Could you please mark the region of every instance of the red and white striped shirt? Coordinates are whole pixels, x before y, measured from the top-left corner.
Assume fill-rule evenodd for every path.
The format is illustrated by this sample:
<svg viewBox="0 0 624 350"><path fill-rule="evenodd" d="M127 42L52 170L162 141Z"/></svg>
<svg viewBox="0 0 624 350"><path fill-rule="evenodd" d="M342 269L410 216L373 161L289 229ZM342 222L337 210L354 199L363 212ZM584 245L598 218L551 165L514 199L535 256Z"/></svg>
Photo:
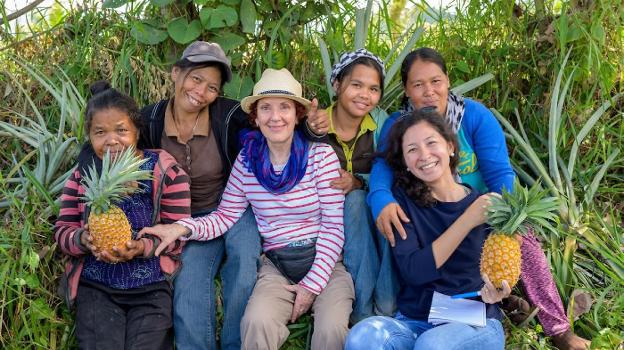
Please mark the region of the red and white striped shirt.
<svg viewBox="0 0 624 350"><path fill-rule="evenodd" d="M291 243L303 240L316 238L316 255L312 266L307 275L298 283L304 288L318 295L326 286L344 244L343 212L344 196L341 191L331 188L329 183L340 176L338 171L340 163L331 146L319 143L312 143L309 150L307 170L301 181L286 193L277 195L269 192L258 182L256 178L243 164L241 154L237 157L218 208L213 212L205 216L192 219L184 219L176 222L190 229L193 233L185 240L210 240L222 235L236 223L250 203L255 215L260 234L263 239L263 251L267 251L287 246Z"/></svg>

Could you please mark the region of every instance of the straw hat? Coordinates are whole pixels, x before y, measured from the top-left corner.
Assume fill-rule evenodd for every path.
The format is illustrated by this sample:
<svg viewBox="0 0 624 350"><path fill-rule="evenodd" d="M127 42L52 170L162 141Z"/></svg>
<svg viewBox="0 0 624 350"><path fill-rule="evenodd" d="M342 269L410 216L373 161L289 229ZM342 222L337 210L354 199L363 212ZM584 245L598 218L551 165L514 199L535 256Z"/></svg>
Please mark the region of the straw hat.
<svg viewBox="0 0 624 350"><path fill-rule="evenodd" d="M252 95L242 99L241 104L242 110L249 114L251 107L251 105L258 100L268 97L278 97L290 99L301 104L308 110L310 109L310 101L302 97L302 86L292 75L287 69L283 68L279 70L271 69L269 68L264 71L261 78L254 86Z"/></svg>

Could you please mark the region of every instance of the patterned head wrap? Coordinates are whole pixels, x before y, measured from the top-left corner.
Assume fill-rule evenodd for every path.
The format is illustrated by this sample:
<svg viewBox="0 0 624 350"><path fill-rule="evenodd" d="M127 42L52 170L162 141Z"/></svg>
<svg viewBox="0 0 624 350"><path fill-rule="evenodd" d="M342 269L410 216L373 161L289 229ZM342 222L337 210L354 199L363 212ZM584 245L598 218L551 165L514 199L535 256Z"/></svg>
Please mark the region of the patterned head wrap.
<svg viewBox="0 0 624 350"><path fill-rule="evenodd" d="M385 71L383 62L375 55L367 50L362 48L357 50L345 53L341 56L339 62L333 66L331 75L330 80L332 86L340 73L345 68L359 58L363 57L370 58L378 64L381 69L383 79L385 76Z"/></svg>

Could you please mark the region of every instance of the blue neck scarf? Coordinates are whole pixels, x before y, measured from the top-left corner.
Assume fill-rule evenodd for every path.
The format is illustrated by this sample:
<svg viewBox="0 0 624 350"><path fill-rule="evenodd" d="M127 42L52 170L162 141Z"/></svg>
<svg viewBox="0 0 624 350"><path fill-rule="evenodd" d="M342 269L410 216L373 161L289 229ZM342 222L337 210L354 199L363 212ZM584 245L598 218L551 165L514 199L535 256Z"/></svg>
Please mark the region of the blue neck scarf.
<svg viewBox="0 0 624 350"><path fill-rule="evenodd" d="M300 182L306 172L307 167L309 144L304 138L300 131L295 130L291 146L291 152L287 163L281 172L276 173L270 160L268 144L266 138L257 130L253 130L243 135L243 147L241 152L243 163L247 170L254 174L260 184L269 192L275 194L282 194L287 192Z"/></svg>

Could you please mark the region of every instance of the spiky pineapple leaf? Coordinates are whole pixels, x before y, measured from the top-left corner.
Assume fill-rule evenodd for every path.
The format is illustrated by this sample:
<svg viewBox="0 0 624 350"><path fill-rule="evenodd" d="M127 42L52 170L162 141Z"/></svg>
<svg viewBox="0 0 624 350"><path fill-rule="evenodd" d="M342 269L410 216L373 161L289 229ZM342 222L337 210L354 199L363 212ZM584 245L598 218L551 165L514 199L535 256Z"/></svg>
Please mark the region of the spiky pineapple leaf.
<svg viewBox="0 0 624 350"><path fill-rule="evenodd" d="M110 206L123 200L140 189L136 184L138 181L152 179L151 170L140 170L140 167L148 160L137 155L134 147L129 147L112 159L109 151L103 156L101 171L98 173L95 163L88 168L86 176L82 178L82 183L85 188L84 198L87 205L90 206L92 211L98 214L107 212Z"/></svg>
<svg viewBox="0 0 624 350"><path fill-rule="evenodd" d="M557 218L556 212L559 204L557 198L553 197L546 197L547 192L541 189L541 185L538 181L530 188L521 185L517 178L514 183L512 191L508 191L504 188L501 197L492 197L490 206L487 213L488 219L488 224L497 232L509 235L518 234L526 234L530 227L544 235L546 231L557 232L551 222L556 222Z"/></svg>

